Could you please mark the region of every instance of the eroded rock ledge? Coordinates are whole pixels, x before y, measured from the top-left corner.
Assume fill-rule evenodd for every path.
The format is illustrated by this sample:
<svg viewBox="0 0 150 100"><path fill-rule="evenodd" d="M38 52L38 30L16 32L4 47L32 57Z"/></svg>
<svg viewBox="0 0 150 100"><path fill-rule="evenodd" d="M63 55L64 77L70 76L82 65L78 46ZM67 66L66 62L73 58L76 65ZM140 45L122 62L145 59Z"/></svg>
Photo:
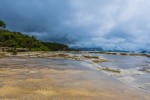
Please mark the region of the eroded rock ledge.
<svg viewBox="0 0 150 100"><path fill-rule="evenodd" d="M35 57L48 58L63 59L80 60L78 61L90 61L94 63L105 62L110 61L102 57L94 56L93 56L89 54L75 54L63 53L59 52L61 53L57 52L25 52L23 53L19 53L16 55L7 54L6 56L9 57L15 57L13 56L22 57L32 57L37 58Z"/></svg>

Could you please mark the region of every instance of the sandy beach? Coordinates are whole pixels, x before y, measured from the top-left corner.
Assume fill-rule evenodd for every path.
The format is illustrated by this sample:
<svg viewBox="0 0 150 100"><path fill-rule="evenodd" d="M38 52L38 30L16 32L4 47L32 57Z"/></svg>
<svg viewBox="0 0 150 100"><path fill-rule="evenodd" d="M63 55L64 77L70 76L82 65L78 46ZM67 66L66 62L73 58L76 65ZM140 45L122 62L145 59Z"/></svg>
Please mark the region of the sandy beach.
<svg viewBox="0 0 150 100"><path fill-rule="evenodd" d="M150 100L150 9L150 0L0 0L0 100Z"/></svg>
<svg viewBox="0 0 150 100"><path fill-rule="evenodd" d="M98 70L91 68L95 66L91 63L89 63L84 61L80 61L68 59L43 58L37 57L3 57L5 58L0 58L0 100L149 100L150 96L150 92L148 92L138 88L130 86L127 84L121 82L105 74Z"/></svg>

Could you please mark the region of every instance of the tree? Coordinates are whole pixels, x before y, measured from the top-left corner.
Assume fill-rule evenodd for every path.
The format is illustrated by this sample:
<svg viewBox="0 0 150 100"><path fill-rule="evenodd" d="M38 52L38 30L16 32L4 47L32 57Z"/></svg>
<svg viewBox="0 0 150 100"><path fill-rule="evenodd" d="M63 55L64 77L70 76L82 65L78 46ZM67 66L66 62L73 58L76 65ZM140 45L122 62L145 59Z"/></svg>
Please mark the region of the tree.
<svg viewBox="0 0 150 100"><path fill-rule="evenodd" d="M6 24L4 22L0 20L0 27L5 28L6 28Z"/></svg>

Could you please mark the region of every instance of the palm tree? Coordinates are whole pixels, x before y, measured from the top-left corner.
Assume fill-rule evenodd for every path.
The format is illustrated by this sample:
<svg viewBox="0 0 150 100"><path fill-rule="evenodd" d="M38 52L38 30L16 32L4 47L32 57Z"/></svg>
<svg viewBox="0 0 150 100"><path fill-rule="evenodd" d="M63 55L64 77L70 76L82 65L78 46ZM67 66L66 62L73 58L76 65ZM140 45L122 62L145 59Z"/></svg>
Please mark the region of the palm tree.
<svg viewBox="0 0 150 100"><path fill-rule="evenodd" d="M2 21L0 19L0 28L6 28L6 24Z"/></svg>

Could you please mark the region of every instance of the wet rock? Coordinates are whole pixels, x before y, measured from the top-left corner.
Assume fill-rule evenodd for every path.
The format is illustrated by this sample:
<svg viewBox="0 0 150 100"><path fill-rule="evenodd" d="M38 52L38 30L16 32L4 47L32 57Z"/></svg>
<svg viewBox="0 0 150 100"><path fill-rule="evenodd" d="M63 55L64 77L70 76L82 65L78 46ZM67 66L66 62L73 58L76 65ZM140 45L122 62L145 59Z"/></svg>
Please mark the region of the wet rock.
<svg viewBox="0 0 150 100"><path fill-rule="evenodd" d="M103 62L107 62L108 60L103 59L100 59L96 60L92 60L92 62L97 63Z"/></svg>
<svg viewBox="0 0 150 100"><path fill-rule="evenodd" d="M0 58L2 58L6 56L6 54L4 53L0 53Z"/></svg>
<svg viewBox="0 0 150 100"><path fill-rule="evenodd" d="M102 70L112 72L116 73L120 73L122 72L118 69L116 69L105 67L107 68L100 68L100 70Z"/></svg>
<svg viewBox="0 0 150 100"><path fill-rule="evenodd" d="M139 71L143 71L148 72L150 73L150 66L147 66L141 69L139 69Z"/></svg>
<svg viewBox="0 0 150 100"><path fill-rule="evenodd" d="M99 57L95 56L83 56L84 58L91 59L99 59Z"/></svg>

